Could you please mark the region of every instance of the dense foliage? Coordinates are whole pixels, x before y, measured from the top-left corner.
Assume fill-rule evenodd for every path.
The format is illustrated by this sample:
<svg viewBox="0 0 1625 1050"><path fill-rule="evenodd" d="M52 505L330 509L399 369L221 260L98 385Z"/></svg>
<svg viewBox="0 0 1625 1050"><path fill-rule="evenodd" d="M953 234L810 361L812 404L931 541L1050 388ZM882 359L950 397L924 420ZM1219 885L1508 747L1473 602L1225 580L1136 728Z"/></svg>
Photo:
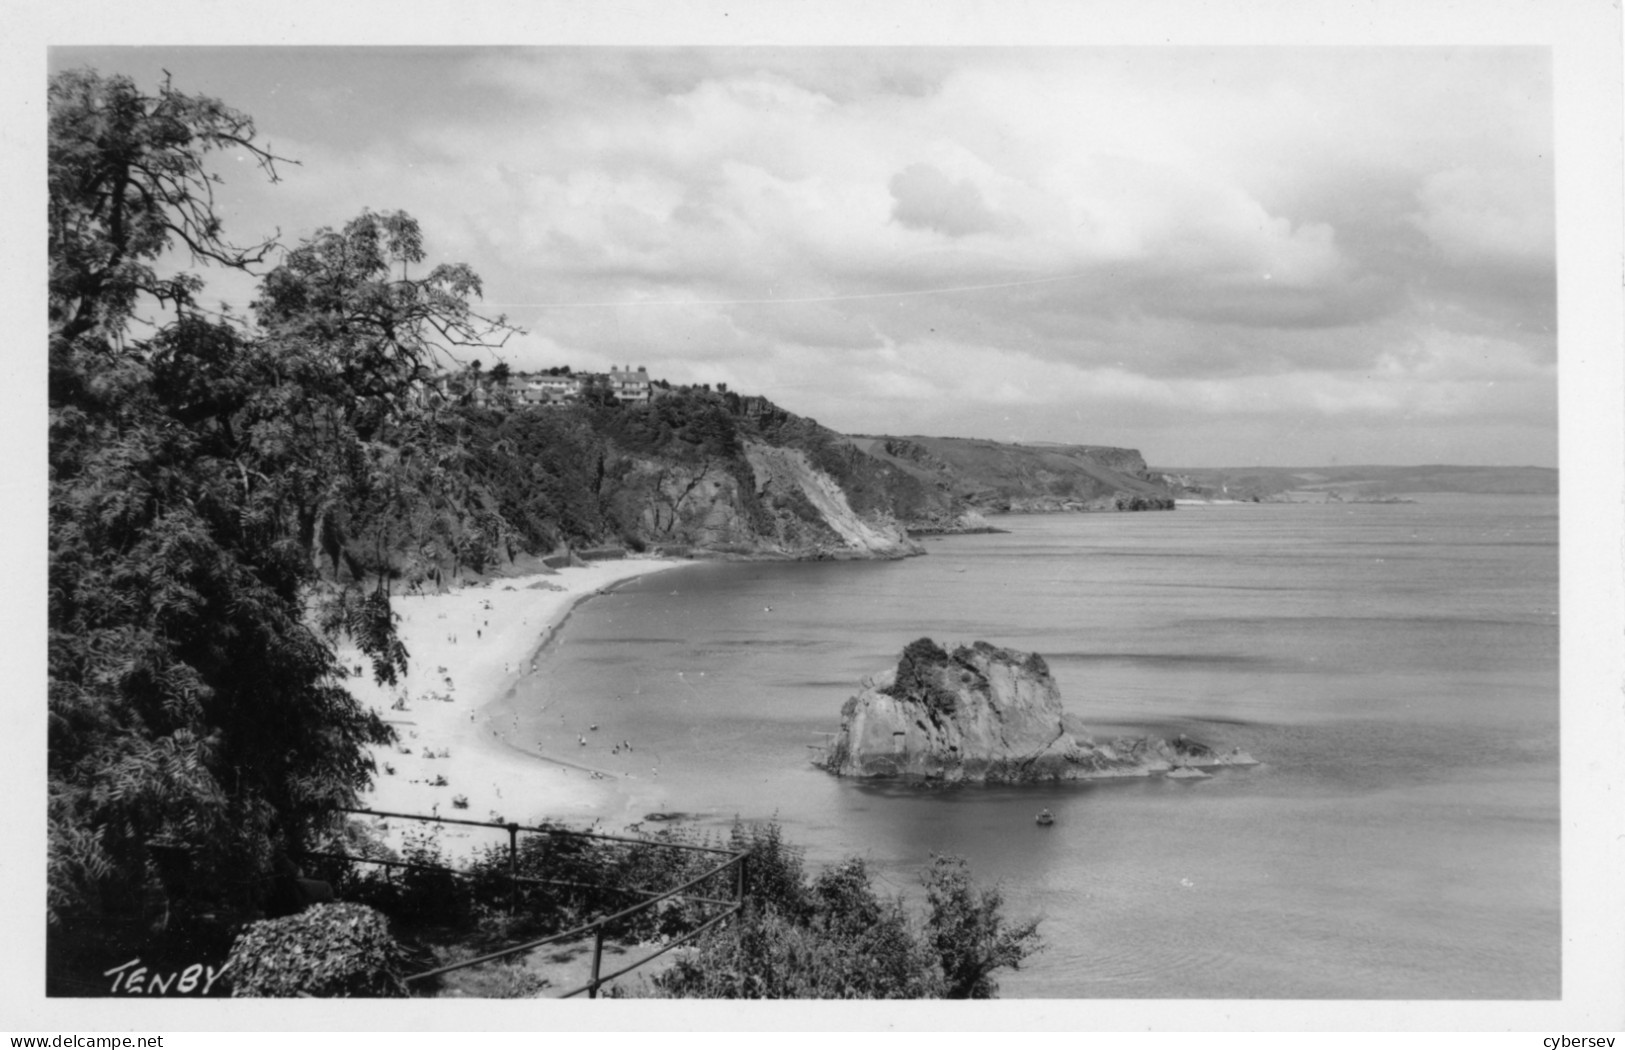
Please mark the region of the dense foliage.
<svg viewBox="0 0 1625 1050"><path fill-rule="evenodd" d="M151 97L124 78L77 70L52 79L50 94L49 914L53 924L140 906L155 893L185 911L251 906L276 852L297 850L311 830L354 799L372 772L365 745L388 741L387 726L352 700L333 649L334 632L348 631L371 658L375 677L393 681L407 658L394 633L386 574L340 588L321 587L319 554L338 564L360 536L387 562L389 550L446 533L405 513L466 490L439 431L429 373L437 354L500 332L468 308L479 282L464 266L436 267L416 279L406 269L424 258L417 225L405 214L366 214L290 250L264 280L253 326L240 319L210 319L196 309L197 275L156 276L179 250L195 259L244 268L268 254L270 243L239 250L225 241L211 203L207 154L225 148L254 157L274 176L276 157L254 145L253 121L213 100L183 95L166 83ZM170 312L141 339L130 321L144 297ZM159 865L154 848L179 849L185 860Z"/></svg>
<svg viewBox="0 0 1625 1050"><path fill-rule="evenodd" d="M892 685L885 690L889 695L903 699L922 699L933 716L950 716L958 706L957 693L943 685L944 674L954 662L950 654L928 638L921 638L906 645L897 666Z"/></svg>
<svg viewBox="0 0 1625 1050"><path fill-rule="evenodd" d="M726 857L680 847L724 845L685 828L675 827L636 842L589 838L560 825L542 825L554 834L521 834L512 869L506 845L494 845L456 868L456 875L433 834L410 836L400 856L368 847L363 840L329 844L329 851L353 856L406 861L411 867L392 872L361 861L325 859L316 862L309 872L331 882L341 898L369 904L409 930L476 929L463 940L484 951L570 929L639 901L651 887L672 887L700 876ZM675 899L618 923L611 932L615 938L640 941L683 932L703 922L703 909ZM708 896L726 897L732 889L727 872L702 885Z"/></svg>
<svg viewBox="0 0 1625 1050"><path fill-rule="evenodd" d="M518 550L549 551L567 543L592 544L618 531L617 524L607 518L600 493L609 469L610 449L580 412L539 409L501 411L474 408L462 410L457 421L470 451L464 468L488 495L487 501L512 531L501 552L510 556Z"/></svg>
<svg viewBox="0 0 1625 1050"><path fill-rule="evenodd" d="M433 835L413 838L400 858L414 866L388 875L368 863L328 860L316 873L332 881L344 899L364 902L392 918L401 936L444 945L433 952L442 962L469 958L582 926L715 869L725 856L677 848L697 845L748 853L748 905L742 914L704 933L661 973L620 982L614 994L690 998L987 998L997 994L996 972L1016 967L1041 948L1036 920L1010 924L997 888L978 886L959 858L936 856L922 873L923 901L881 896L866 862L854 857L809 875L802 851L784 840L779 824L735 822L724 841L678 825L640 842L587 838L556 826L558 834L521 836L514 872L522 881L515 892L506 847L494 847L452 875ZM606 927L606 939L644 955L653 943L693 932L717 913L717 906L673 898ZM508 996L542 992L522 971L517 958L444 979L465 994ZM724 900L732 896L734 872L726 869L692 888L685 897ZM378 856L362 838L341 845L352 856Z"/></svg>
<svg viewBox="0 0 1625 1050"><path fill-rule="evenodd" d="M1003 900L996 889L975 886L962 859L938 856L922 874L928 902L924 917L912 917L902 897L881 898L865 861L853 857L807 878L799 851L784 844L776 825L734 828L734 843L751 849L751 903L738 919L704 934L695 949L682 953L674 965L649 983L654 995L689 998L988 998L997 994L996 970L1015 967L1042 948L1035 919L1013 925L1002 915Z"/></svg>
<svg viewBox="0 0 1625 1050"><path fill-rule="evenodd" d="M386 918L374 909L355 903L316 904L300 914L250 923L236 940L225 966L234 997L404 997L408 994L402 981L405 953L390 934Z"/></svg>
<svg viewBox="0 0 1625 1050"><path fill-rule="evenodd" d="M1175 503L1172 496L1160 494L1128 493L1118 492L1114 498L1114 506L1117 511L1175 510Z"/></svg>

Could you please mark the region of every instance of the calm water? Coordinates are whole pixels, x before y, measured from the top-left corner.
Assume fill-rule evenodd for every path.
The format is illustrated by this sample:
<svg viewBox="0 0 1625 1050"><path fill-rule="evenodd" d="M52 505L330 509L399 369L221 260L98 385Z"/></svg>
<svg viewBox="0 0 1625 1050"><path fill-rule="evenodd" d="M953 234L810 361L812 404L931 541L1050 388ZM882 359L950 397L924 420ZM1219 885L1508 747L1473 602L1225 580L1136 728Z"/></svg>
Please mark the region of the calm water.
<svg viewBox="0 0 1625 1050"><path fill-rule="evenodd" d="M1012 915L1040 915L1048 950L1002 982L1006 997L1555 998L1559 990L1557 502L1551 498L1435 496L1413 505L1278 505L1189 508L1172 513L1031 516L998 519L1010 534L933 540L928 557L878 564L699 564L646 578L582 607L560 633L538 675L511 701L527 739L615 776L621 793L606 826L621 827L652 811L680 811L708 824L776 816L815 863L853 854L867 858L895 890L910 890L932 850L963 854L979 877L1001 881ZM1265 764L1205 781L930 790L839 781L808 764L862 676L889 666L906 643L925 634L944 644L981 639L1044 654L1069 708L1099 730L1183 731L1222 748L1241 744ZM1051 829L1032 823L1040 806L1056 813Z"/></svg>

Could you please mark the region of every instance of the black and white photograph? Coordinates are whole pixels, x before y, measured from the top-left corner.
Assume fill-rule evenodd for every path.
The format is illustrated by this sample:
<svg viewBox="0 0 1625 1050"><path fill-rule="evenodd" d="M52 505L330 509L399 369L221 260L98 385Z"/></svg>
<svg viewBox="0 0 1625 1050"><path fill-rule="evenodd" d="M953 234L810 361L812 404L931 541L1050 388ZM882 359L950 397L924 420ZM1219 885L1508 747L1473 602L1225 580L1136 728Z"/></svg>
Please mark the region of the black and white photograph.
<svg viewBox="0 0 1625 1050"><path fill-rule="evenodd" d="M1447 3L1317 23L1331 5L1176 6L1123 28L1076 8L956 3L827 15L695 4L664 31L559 5L338 33L272 10L222 35L166 17L150 33L101 32L86 12L47 31L8 85L30 183L9 283L28 289L10 371L26 600L14 608L17 792L5 877L28 948L6 966L29 1006L1 1027L22 1031L621 1027L640 1017L735 1027L722 1001L777 1001L756 1025L940 1028L925 1000L974 999L988 1028L1613 1031L1625 1026L1618 759L1621 745L1619 10L1508 3L1485 23ZM1597 119L1575 97L1602 70Z"/></svg>

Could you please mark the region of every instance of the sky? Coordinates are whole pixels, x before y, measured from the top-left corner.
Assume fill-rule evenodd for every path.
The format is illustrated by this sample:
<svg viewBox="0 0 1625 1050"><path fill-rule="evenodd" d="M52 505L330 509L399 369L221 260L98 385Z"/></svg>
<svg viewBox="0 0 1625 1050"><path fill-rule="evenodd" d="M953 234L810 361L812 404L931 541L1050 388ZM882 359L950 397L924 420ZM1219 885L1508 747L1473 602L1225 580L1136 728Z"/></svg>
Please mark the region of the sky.
<svg viewBox="0 0 1625 1050"><path fill-rule="evenodd" d="M255 118L261 143L296 161L273 186L244 157L217 158L227 235L247 243L276 233L288 245L368 209L408 211L422 224L431 261L466 261L483 277L485 307L525 329L500 352L472 355L513 368L642 366L675 383L722 382L848 433L926 434L1135 447L1155 466L1453 463L1556 466L1558 445L1552 59L1544 47L336 47L52 48L48 68L93 67L216 97ZM211 271L203 303L242 310L254 295L251 279Z"/></svg>

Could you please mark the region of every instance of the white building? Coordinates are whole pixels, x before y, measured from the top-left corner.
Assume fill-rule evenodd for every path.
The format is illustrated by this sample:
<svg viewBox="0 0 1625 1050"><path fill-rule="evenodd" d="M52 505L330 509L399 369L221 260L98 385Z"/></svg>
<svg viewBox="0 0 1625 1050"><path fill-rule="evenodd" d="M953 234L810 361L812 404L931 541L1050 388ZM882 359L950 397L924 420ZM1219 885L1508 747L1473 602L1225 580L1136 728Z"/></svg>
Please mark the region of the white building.
<svg viewBox="0 0 1625 1050"><path fill-rule="evenodd" d="M580 373L565 375L535 374L516 377L522 381L513 385L517 401L522 404L539 405L559 405L579 402L589 381L607 382L610 390L620 403L642 403L650 400L654 385L645 368L631 369L629 365L625 368L612 367L608 375Z"/></svg>
<svg viewBox="0 0 1625 1050"><path fill-rule="evenodd" d="M641 367L634 372L628 365L624 370L612 367L608 377L611 389L619 400L626 402L647 402L650 398L651 382L645 367Z"/></svg>
<svg viewBox="0 0 1625 1050"><path fill-rule="evenodd" d="M529 377L526 383L519 390L519 398L522 403L531 404L555 404L578 400L583 383L580 377L573 375L538 375Z"/></svg>

